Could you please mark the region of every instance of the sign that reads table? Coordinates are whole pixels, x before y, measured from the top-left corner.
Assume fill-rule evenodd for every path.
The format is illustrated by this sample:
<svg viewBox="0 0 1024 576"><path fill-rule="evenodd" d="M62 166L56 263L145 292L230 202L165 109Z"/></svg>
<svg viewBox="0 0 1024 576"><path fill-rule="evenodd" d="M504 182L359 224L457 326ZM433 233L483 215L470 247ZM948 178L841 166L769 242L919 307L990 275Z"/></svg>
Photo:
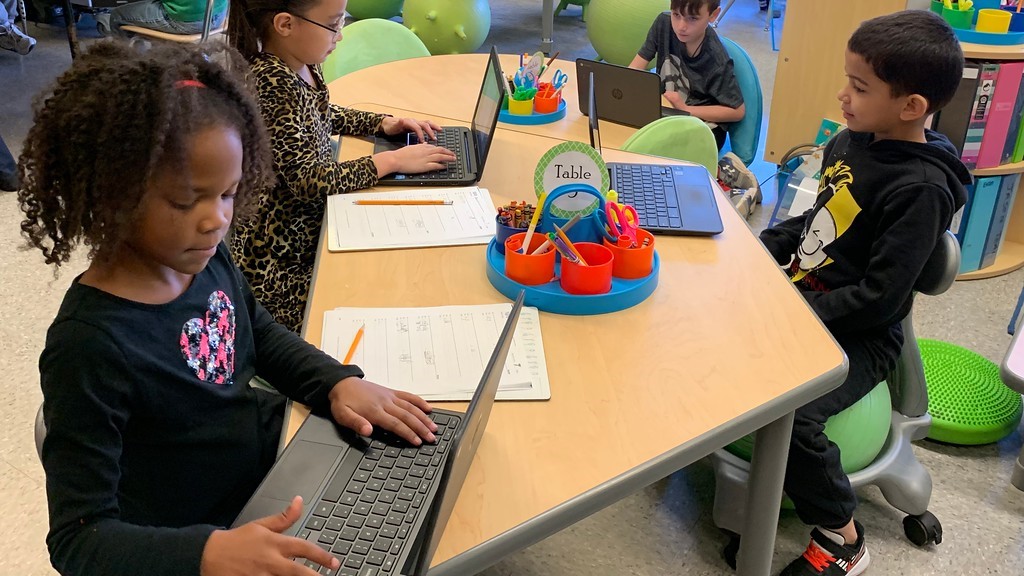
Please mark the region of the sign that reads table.
<svg viewBox="0 0 1024 576"><path fill-rule="evenodd" d="M553 147L543 155L537 166L534 179L535 191L538 197L543 193L550 193L558 187L567 184L583 182L592 186L603 194L607 193L610 187L609 174L605 163L599 154L587 144L569 141L561 143ZM599 203L592 195L574 193L555 199L549 211L557 217L568 218L578 214L589 214Z"/></svg>

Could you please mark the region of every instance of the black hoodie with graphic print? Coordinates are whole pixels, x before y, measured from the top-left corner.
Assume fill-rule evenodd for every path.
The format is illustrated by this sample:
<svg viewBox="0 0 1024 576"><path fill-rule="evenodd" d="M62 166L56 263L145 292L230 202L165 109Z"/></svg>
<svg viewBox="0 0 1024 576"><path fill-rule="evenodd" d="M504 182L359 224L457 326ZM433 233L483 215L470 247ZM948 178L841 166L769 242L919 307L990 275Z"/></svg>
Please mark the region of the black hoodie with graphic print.
<svg viewBox="0 0 1024 576"><path fill-rule="evenodd" d="M760 239L779 263L788 266L788 272L820 319L833 334L885 329L901 321L912 307L912 288L942 234L949 228L953 214L965 204L971 177L951 143L943 135L926 130L927 143L892 140L873 141L873 134L847 131L839 133L826 147L818 196L812 209L762 232Z"/></svg>

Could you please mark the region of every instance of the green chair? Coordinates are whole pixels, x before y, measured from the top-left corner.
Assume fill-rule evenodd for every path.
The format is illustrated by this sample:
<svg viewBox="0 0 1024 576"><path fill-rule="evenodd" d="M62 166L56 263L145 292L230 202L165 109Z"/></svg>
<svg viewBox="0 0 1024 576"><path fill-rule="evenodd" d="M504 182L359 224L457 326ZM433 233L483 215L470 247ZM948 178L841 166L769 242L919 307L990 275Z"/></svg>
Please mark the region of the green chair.
<svg viewBox="0 0 1024 576"><path fill-rule="evenodd" d="M711 130L703 121L691 116L670 116L655 121L637 131L623 144L622 150L626 151L687 161L702 165L713 175L717 174L718 151L715 138Z"/></svg>
<svg viewBox="0 0 1024 576"><path fill-rule="evenodd" d="M348 0L346 10L353 19L357 20L361 20L374 18L387 19L397 16L401 14L404 0Z"/></svg>
<svg viewBox="0 0 1024 576"><path fill-rule="evenodd" d="M346 74L371 66L404 59L429 56L430 52L416 35L400 23L388 20L372 18L355 22L345 27L342 40L336 49L323 64L322 69L325 81L330 82Z"/></svg>
<svg viewBox="0 0 1024 576"><path fill-rule="evenodd" d="M586 19L588 10L588 6L591 0L560 0L559 4L555 9L555 15L558 15L570 5L579 5L582 9L582 21L586 22Z"/></svg>
<svg viewBox="0 0 1024 576"><path fill-rule="evenodd" d="M760 138L763 116L763 95L757 73L752 61L744 49L734 42L723 36L719 37L734 63L734 71L744 100L745 114L742 120L729 125L728 129L730 150L748 166L754 161Z"/></svg>

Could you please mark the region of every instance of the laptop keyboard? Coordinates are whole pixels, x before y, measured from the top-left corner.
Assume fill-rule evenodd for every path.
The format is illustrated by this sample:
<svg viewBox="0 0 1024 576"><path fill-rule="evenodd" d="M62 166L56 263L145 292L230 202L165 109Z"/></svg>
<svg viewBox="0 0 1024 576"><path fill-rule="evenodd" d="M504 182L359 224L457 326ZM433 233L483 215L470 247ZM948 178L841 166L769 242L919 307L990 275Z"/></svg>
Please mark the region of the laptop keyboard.
<svg viewBox="0 0 1024 576"><path fill-rule="evenodd" d="M682 229L682 219L674 177L671 168L663 166L636 164L619 164L614 167L615 173L614 189L618 192L618 202L632 205L638 213L641 228Z"/></svg>
<svg viewBox="0 0 1024 576"><path fill-rule="evenodd" d="M456 160L447 164L444 169L410 176L418 179L441 180L465 179L465 161L468 152L464 150L462 131L456 128L447 127L436 132L437 141L432 143L450 150L456 155ZM419 143L418 139L414 133L409 136L409 144Z"/></svg>
<svg viewBox="0 0 1024 576"><path fill-rule="evenodd" d="M336 571L308 560L297 560L323 575L336 576L382 576L398 574L402 567L398 563L403 551L415 541L415 534L410 534L418 518L430 505L424 501L434 481L440 474L444 458L458 424L458 417L434 413L429 415L437 426L437 443L415 447L390 432L375 432L361 458L352 457L354 450L346 454L330 482L297 536L316 543L339 559L342 566Z"/></svg>

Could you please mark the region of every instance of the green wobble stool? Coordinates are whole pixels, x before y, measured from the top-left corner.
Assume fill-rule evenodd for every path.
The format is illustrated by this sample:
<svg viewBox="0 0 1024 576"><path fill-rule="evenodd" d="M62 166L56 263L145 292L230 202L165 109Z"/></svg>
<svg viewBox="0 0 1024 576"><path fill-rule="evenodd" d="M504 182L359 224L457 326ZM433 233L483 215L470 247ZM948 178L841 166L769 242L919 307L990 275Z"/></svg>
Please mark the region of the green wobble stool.
<svg viewBox="0 0 1024 576"><path fill-rule="evenodd" d="M353 19L357 20L361 20L373 18L390 19L401 14L404 0L349 0L347 5L346 10Z"/></svg>
<svg viewBox="0 0 1024 576"><path fill-rule="evenodd" d="M624 66L629 65L643 44L652 25L660 13L670 10L670 0L590 0L586 21L587 25L587 34L599 58L611 63ZM651 68L657 61L651 60Z"/></svg>
<svg viewBox="0 0 1024 576"><path fill-rule="evenodd" d="M416 34L433 55L470 53L476 51L483 43L489 33L491 22L491 15L488 0L406 0L403 12L404 25Z"/></svg>
<svg viewBox="0 0 1024 576"><path fill-rule="evenodd" d="M588 6L591 0L561 0L559 4L555 9L555 15L558 15L570 5L579 5L582 9L582 20L586 23L588 11Z"/></svg>

